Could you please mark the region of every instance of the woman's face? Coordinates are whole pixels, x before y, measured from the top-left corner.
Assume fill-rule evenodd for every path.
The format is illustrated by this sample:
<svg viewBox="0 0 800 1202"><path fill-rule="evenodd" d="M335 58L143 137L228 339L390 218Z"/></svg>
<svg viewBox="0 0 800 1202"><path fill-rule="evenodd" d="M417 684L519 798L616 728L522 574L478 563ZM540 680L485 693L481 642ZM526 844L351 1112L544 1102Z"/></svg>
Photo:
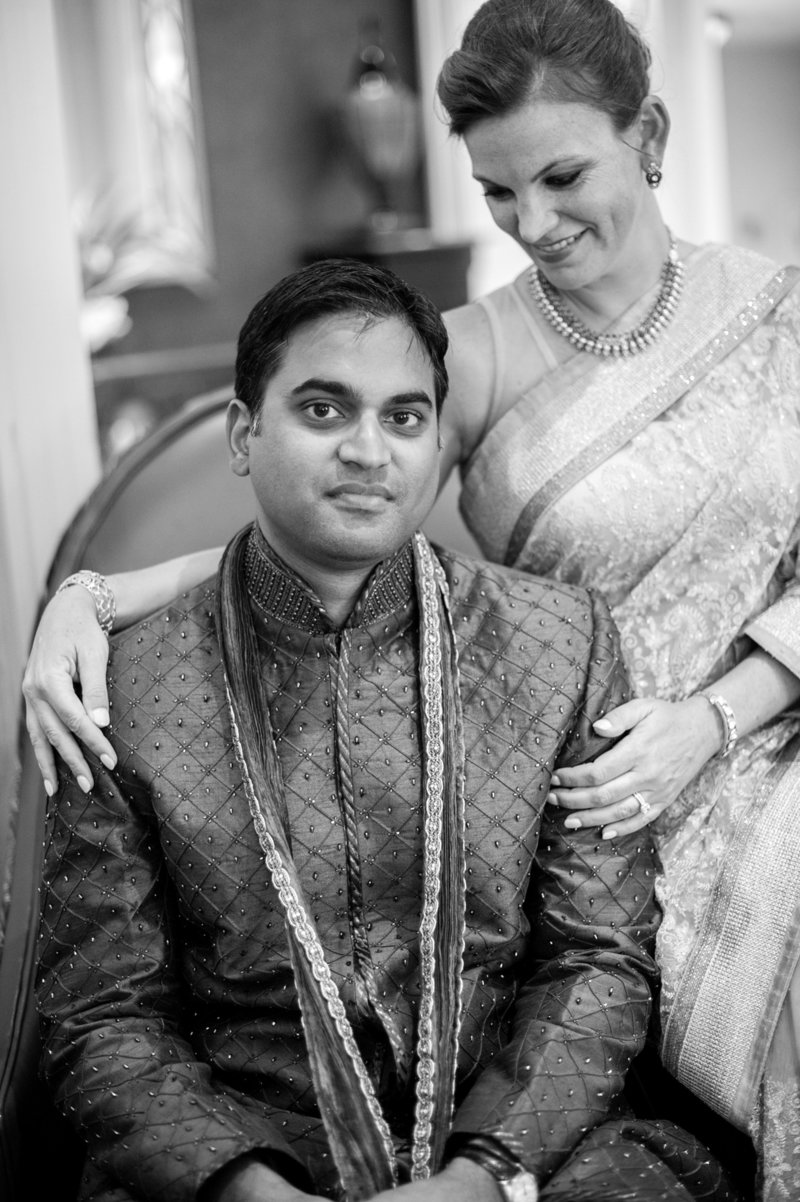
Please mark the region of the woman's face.
<svg viewBox="0 0 800 1202"><path fill-rule="evenodd" d="M642 269L641 256L663 258L663 232L663 224L644 177L638 121L620 136L607 113L581 103L534 99L508 114L481 119L468 130L464 139L472 161L474 177L481 183L495 223L518 243L557 288L567 290L590 286L609 276Z"/></svg>

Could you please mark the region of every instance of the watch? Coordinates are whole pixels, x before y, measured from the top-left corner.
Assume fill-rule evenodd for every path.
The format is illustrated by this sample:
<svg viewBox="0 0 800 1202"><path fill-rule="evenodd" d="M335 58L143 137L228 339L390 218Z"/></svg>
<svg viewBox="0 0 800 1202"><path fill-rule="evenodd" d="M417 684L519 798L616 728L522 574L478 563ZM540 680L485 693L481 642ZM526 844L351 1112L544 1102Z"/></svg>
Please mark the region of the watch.
<svg viewBox="0 0 800 1202"><path fill-rule="evenodd" d="M490 1138L477 1137L463 1144L454 1152L454 1156L466 1158L481 1166L494 1177L505 1202L538 1202L538 1189L536 1178L516 1161L502 1151L495 1141Z"/></svg>

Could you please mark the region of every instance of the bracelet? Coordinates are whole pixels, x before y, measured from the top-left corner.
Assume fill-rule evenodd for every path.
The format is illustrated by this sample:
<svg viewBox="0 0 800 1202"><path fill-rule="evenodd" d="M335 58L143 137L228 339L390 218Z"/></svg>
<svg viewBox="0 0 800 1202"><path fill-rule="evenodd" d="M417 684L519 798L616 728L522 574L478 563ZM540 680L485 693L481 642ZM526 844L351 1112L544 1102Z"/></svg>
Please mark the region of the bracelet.
<svg viewBox="0 0 800 1202"><path fill-rule="evenodd" d="M701 691L699 695L704 697L713 707L721 720L723 728L723 743L720 754L723 758L730 754L738 738L738 729L735 714L729 702L721 695L717 693L709 693Z"/></svg>
<svg viewBox="0 0 800 1202"><path fill-rule="evenodd" d="M112 630L116 613L116 602L114 594L109 586L106 577L97 572L88 570L82 570L67 577L56 589L56 595L70 587L77 585L84 587L92 596L95 602L97 619L102 631L108 636Z"/></svg>

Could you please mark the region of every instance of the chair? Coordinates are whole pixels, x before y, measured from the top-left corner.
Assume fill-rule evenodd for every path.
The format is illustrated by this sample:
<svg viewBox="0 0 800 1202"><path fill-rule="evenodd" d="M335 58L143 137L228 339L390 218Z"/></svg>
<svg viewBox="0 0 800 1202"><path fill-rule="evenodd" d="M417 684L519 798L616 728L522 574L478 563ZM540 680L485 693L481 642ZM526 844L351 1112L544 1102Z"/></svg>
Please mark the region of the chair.
<svg viewBox="0 0 800 1202"><path fill-rule="evenodd" d="M248 482L235 477L229 469L225 435L225 412L231 392L228 387L199 397L154 431L124 457L95 488L65 532L51 565L42 606L62 578L84 566L107 572L144 565L188 551L221 544L253 517L253 497ZM0 1197L5 1202L24 1202L39 1195L51 1202L72 1202L76 1194L82 1157L78 1141L56 1111L38 1080L39 1039L32 994L38 914L38 889L45 797L35 759L21 722L19 806L5 940L0 959Z"/></svg>

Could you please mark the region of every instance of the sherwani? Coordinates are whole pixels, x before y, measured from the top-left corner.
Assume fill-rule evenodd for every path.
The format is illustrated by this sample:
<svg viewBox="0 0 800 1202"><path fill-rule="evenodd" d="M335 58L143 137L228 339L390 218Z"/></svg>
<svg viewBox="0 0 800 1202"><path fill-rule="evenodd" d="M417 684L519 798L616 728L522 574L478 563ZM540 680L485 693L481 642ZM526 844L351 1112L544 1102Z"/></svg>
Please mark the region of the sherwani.
<svg viewBox="0 0 800 1202"><path fill-rule="evenodd" d="M213 1172L247 1151L272 1156L307 1190L336 1194L337 1177L316 1106L281 911L254 828L233 746L214 618L214 582L208 582L112 640L109 679L116 770L93 764L95 787L86 797L65 773L48 811L38 993L45 1045L44 1074L88 1145L84 1197L190 1199ZM587 1134L622 1148L631 1173L650 1167L666 1192L636 1192L636 1198L687 1198L660 1158L612 1125L626 1070L642 1044L650 1010L656 909L653 897L654 853L647 832L605 843L593 830L565 831L561 812L544 804L553 768L600 750L590 723L629 695L615 632L604 603L580 590L439 552L449 586L463 708L466 864L461 1030L453 1133L492 1134L560 1198L584 1197L574 1184L559 1194L560 1169ZM402 1158L409 1137L419 964L422 736L420 726L418 623L410 545L376 569L347 624L337 630L311 592L253 532L245 578L284 785L292 852L324 951Z"/></svg>

